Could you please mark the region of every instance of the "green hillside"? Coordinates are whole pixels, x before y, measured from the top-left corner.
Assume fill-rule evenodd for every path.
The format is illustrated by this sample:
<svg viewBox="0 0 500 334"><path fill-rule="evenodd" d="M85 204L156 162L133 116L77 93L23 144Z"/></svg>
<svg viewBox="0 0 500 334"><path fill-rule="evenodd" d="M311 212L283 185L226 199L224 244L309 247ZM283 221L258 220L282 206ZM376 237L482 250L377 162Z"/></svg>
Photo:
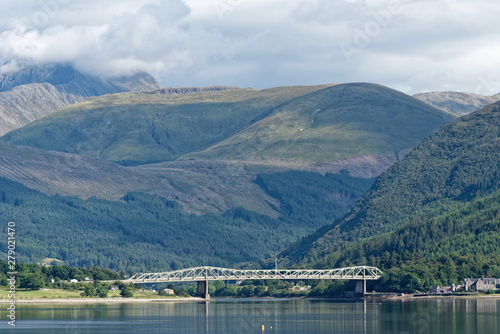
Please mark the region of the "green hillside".
<svg viewBox="0 0 500 334"><path fill-rule="evenodd" d="M126 165L134 165L174 160L187 153L203 149L234 134L238 131L271 114L277 106L295 97L323 88L325 86L313 86L309 87L293 87L277 88L261 91L249 89L237 89L220 92L203 92L195 94L172 95L154 94L135 94L129 93L108 95L90 99L84 102L66 107L21 129L9 133L1 140L15 144L100 158Z"/></svg>
<svg viewBox="0 0 500 334"><path fill-rule="evenodd" d="M364 83L351 83L327 87L293 99L279 106L273 114L253 124L239 133L201 152L188 154L182 158L210 159L221 158L240 158L257 157L263 159L272 159L276 157L295 160L324 163L335 160L375 154L390 153L398 157L418 144L422 139L433 131L456 118L454 115L445 113L402 93L379 85Z"/></svg>
<svg viewBox="0 0 500 334"><path fill-rule="evenodd" d="M444 127L427 138L401 161L390 168L380 176L372 187L357 203L345 217L295 244L282 254L294 263L314 263L331 258L345 245L367 238L394 232L411 235L410 239L428 241L418 252L432 251L433 247L432 242L441 243L432 256L443 254L450 256L455 253L460 255L472 251L484 248L479 254L499 254L495 245L487 246L497 237L494 232L486 244L471 242L473 246L466 246L467 241L454 248L446 249L445 244L461 238L459 233L453 232L445 240L442 236L433 236L429 241L426 235L433 234L431 226L439 225L434 219L442 216L445 221L451 221L456 225L470 226L466 238L480 234L483 227L486 231L498 229L497 193L500 189L500 103L496 103L470 115L463 117ZM359 250L359 257L351 256L351 261L361 260L365 256L377 255L380 248L368 243L377 241L368 240L366 250ZM411 253L415 251L411 242L404 241L395 252L402 256L403 249ZM485 203L492 203L484 209L471 210L484 198ZM393 233L383 238L387 240L404 240ZM412 234L410 226L418 227L423 230ZM339 260L327 260L335 262L347 257L337 254ZM447 223L437 229L447 229Z"/></svg>
<svg viewBox="0 0 500 334"><path fill-rule="evenodd" d="M259 158L275 160L279 159L317 163L327 163L334 160L370 155L387 154L398 157L416 145L423 138L455 117L406 95L379 85L359 84L281 87L264 90L236 89L225 91L178 95L146 94L115 94L92 99L65 108L25 127L8 133L0 140L13 144L96 157L126 165L135 165L180 159L250 159Z"/></svg>

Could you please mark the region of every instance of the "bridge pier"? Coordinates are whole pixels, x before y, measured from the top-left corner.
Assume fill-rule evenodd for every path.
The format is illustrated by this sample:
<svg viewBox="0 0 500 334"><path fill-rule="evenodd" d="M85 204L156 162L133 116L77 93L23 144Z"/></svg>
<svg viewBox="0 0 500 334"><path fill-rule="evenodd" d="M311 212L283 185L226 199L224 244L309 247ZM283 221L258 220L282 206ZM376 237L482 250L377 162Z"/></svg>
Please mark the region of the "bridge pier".
<svg viewBox="0 0 500 334"><path fill-rule="evenodd" d="M208 289L208 280L204 280L206 281L198 281L198 295L208 300L210 297Z"/></svg>
<svg viewBox="0 0 500 334"><path fill-rule="evenodd" d="M360 293L364 296L366 293L366 279L364 280L357 280L356 283L355 289L355 293Z"/></svg>

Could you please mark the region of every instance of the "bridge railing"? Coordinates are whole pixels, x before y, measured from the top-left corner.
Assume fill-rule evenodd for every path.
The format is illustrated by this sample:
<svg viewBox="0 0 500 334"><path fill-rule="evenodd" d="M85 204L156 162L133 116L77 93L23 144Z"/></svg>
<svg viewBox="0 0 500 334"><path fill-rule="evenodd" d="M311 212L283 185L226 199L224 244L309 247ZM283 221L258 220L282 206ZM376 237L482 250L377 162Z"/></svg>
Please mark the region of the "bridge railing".
<svg viewBox="0 0 500 334"><path fill-rule="evenodd" d="M144 273L135 275L126 281L134 283L165 282L199 281L222 280L272 279L328 279L351 280L375 280L380 278L382 273L378 268L366 266L346 267L345 268L320 270L318 269L285 269L263 270L250 270L232 269L212 267L198 267L160 273Z"/></svg>

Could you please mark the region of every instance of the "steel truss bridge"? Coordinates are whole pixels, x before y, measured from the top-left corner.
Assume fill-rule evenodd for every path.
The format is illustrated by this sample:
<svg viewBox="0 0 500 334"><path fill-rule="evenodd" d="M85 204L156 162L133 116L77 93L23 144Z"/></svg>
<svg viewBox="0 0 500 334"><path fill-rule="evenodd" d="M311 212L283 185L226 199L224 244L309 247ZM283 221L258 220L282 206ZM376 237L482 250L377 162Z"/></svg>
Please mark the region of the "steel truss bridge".
<svg viewBox="0 0 500 334"><path fill-rule="evenodd" d="M198 292L208 298L208 281L221 280L232 280L239 281L251 279L256 279L260 280L269 279L292 280L325 279L348 280L358 280L358 284L356 288L356 292L366 293L366 280L376 280L380 278L382 273L378 268L366 266L358 266L336 269L327 269L323 270L313 269L282 269L260 270L250 270L232 269L212 267L198 267L167 272L159 273L146 273L136 274L123 282L130 283L149 283L172 282L198 282Z"/></svg>

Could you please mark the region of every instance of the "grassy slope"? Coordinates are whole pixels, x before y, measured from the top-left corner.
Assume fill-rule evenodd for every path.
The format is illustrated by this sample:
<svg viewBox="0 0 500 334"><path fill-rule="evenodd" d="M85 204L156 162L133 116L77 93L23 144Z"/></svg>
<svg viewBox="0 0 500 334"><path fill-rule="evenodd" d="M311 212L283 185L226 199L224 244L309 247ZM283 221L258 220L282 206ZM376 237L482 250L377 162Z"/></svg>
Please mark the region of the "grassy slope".
<svg viewBox="0 0 500 334"><path fill-rule="evenodd" d="M370 84L345 84L333 86L315 86L281 87L259 91L247 89L180 95L118 94L91 99L85 102L65 108L45 118L6 135L0 140L16 144L97 157L126 165L134 165L179 159L224 159L257 157L262 158L297 160L318 163L324 163L339 159L384 153L398 156L405 150L412 148L425 136L455 118L408 96L382 86Z"/></svg>
<svg viewBox="0 0 500 334"><path fill-rule="evenodd" d="M453 115L444 113L406 95L379 85L360 83L331 86L293 99L279 106L273 114L252 125L243 131L201 152L188 154L182 158L212 159L217 158L240 158L255 157L272 159L276 157L290 159L324 163L335 160L373 154L390 153L398 156L405 150L413 147L434 130L454 119Z"/></svg>
<svg viewBox="0 0 500 334"><path fill-rule="evenodd" d="M467 202L477 197L488 195L500 188L500 104L497 103L449 124L427 138L413 151L379 177L371 189L363 196L346 216L289 248L284 254L293 261L298 262L319 253L333 251L343 244L379 234L393 231L411 220L419 218L424 219L446 209L445 203L450 200Z"/></svg>
<svg viewBox="0 0 500 334"><path fill-rule="evenodd" d="M173 160L187 153L203 149L234 134L241 129L269 115L280 104L293 98L324 87L323 85L309 87L285 87L259 91L248 89L239 89L222 92L206 92L195 94L177 95L117 94L90 99L82 103L65 108L25 127L7 134L2 140L16 144L101 158L122 164L131 165Z"/></svg>

